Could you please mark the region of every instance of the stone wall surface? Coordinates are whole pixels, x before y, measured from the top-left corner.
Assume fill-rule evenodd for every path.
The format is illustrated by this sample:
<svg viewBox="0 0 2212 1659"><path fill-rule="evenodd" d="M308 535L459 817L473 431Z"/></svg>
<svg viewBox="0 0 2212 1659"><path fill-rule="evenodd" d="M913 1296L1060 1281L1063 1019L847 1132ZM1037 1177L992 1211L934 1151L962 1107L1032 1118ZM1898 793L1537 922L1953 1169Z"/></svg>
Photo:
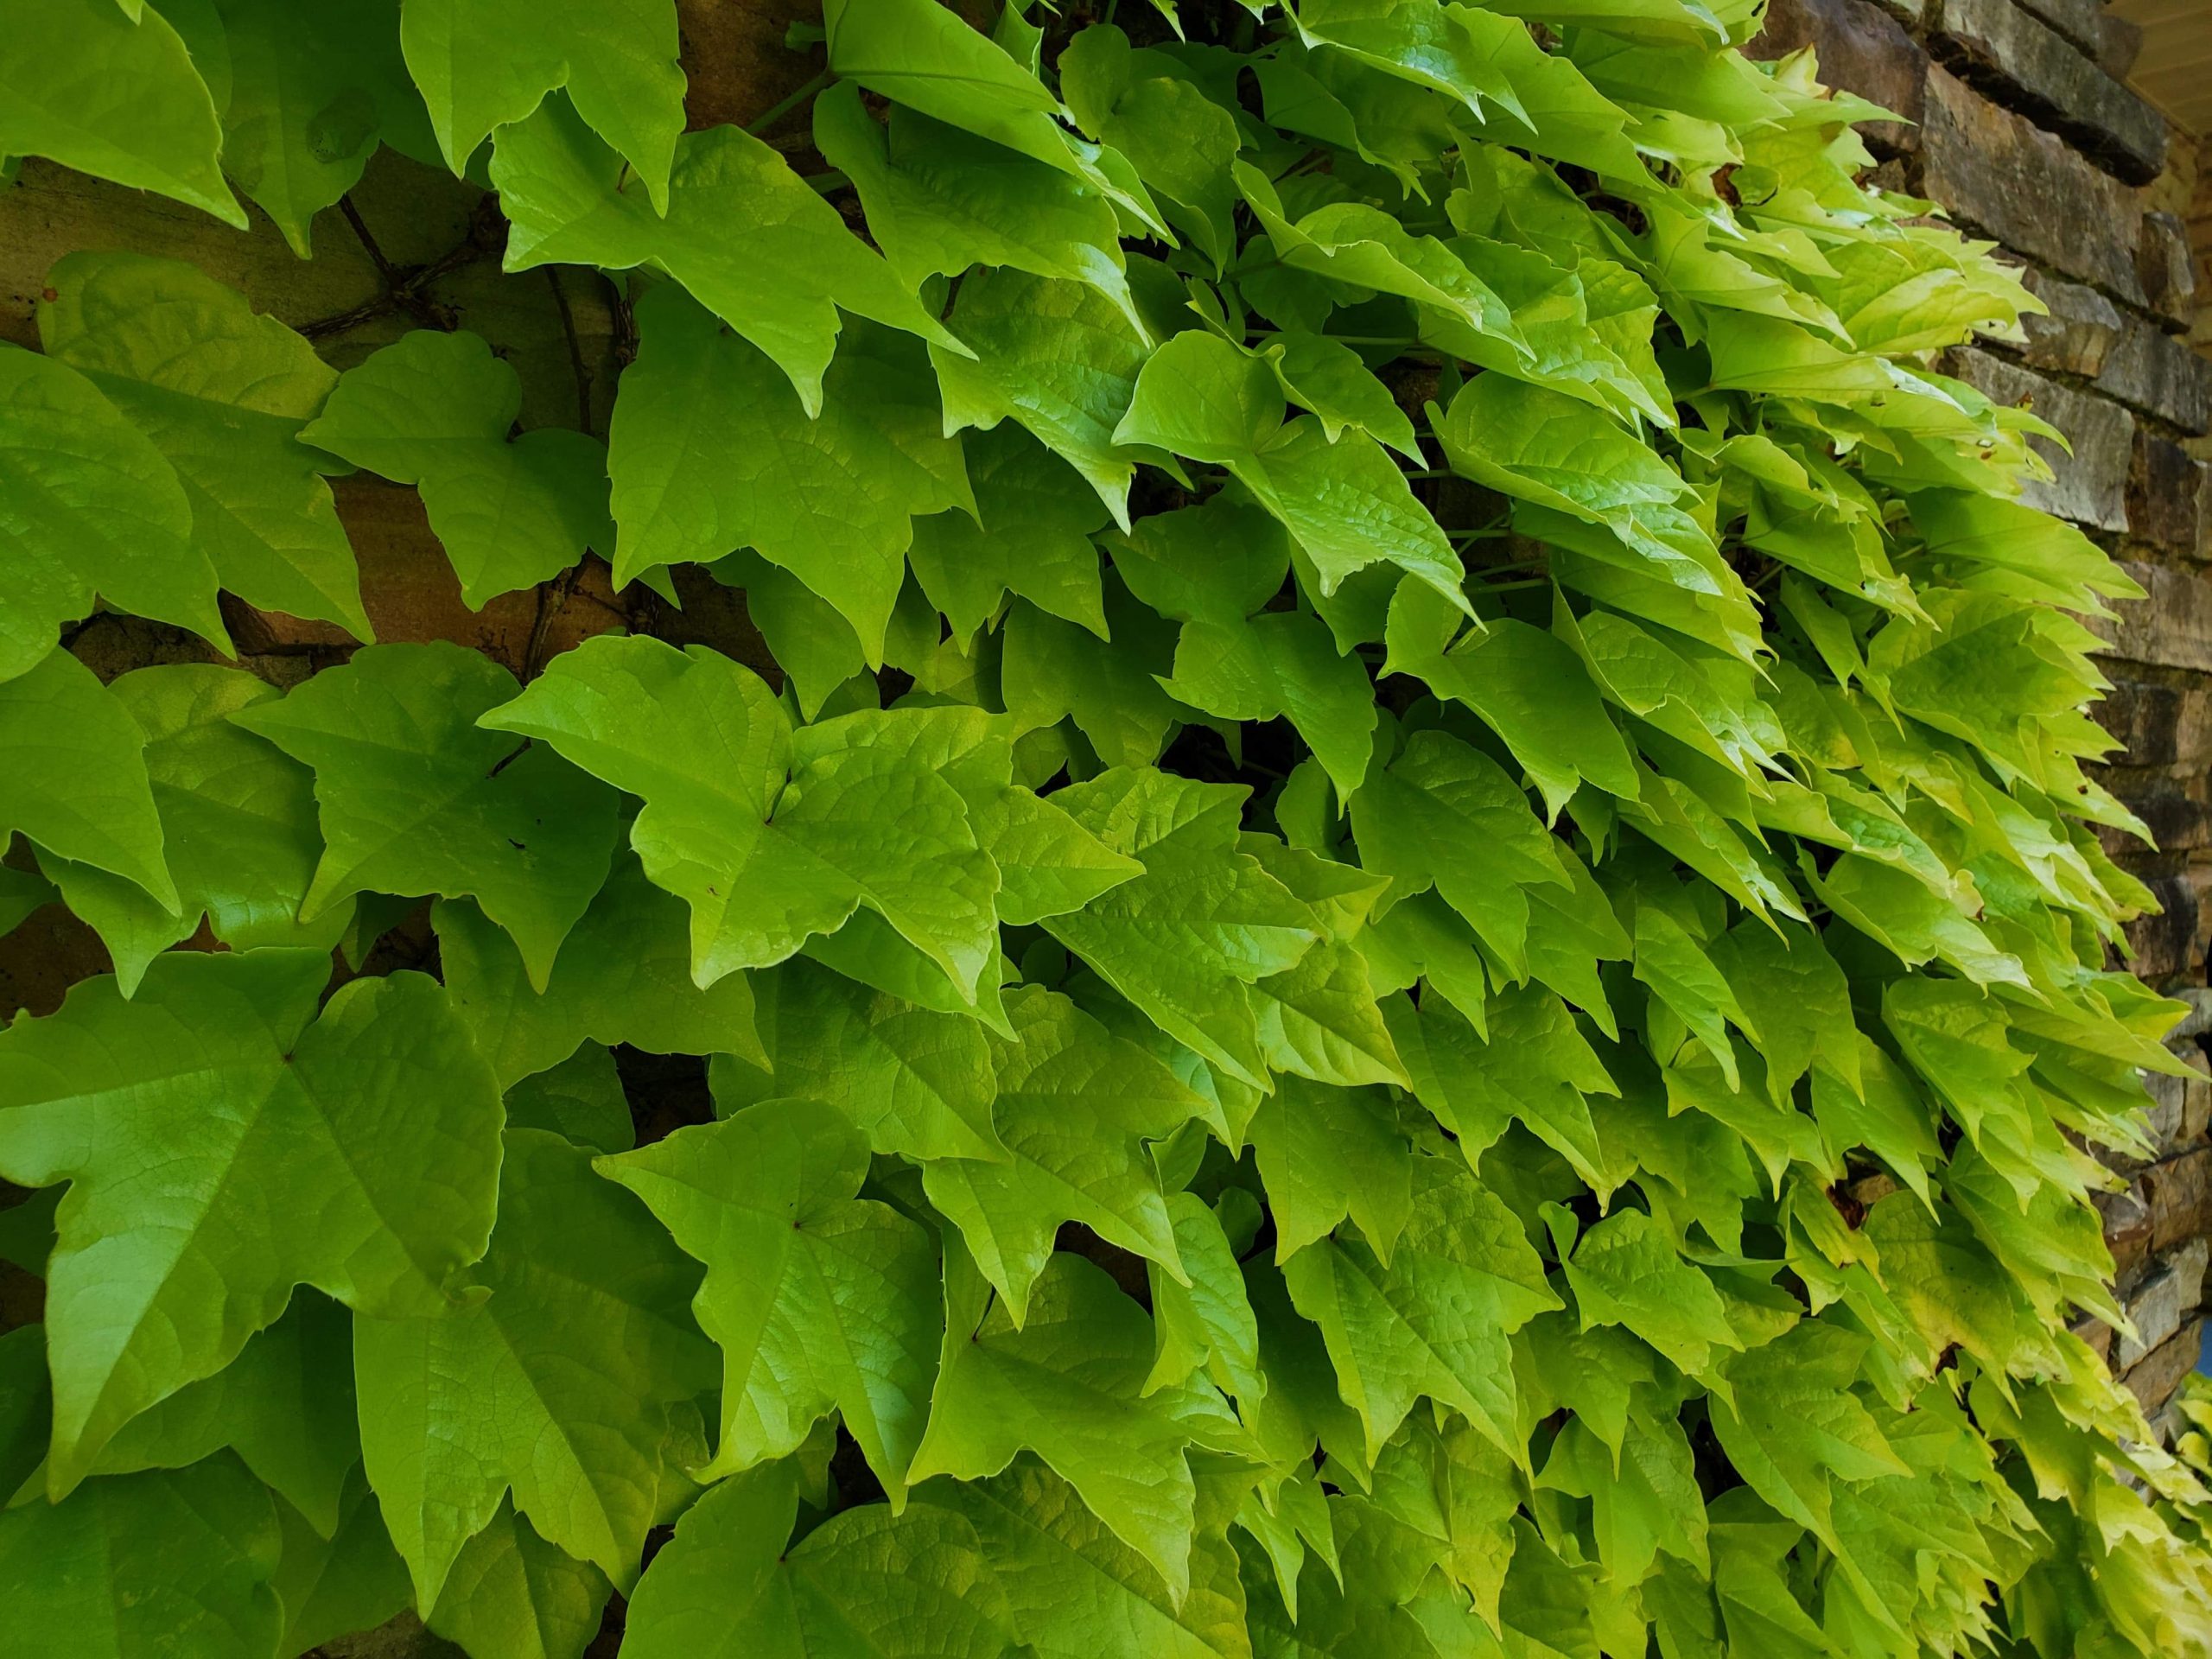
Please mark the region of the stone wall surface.
<svg viewBox="0 0 2212 1659"><path fill-rule="evenodd" d="M1773 0L1758 55L1813 48L1824 79L1909 118L1866 129L1886 182L1936 201L1961 227L1999 243L2050 313L2027 322L2025 345L1990 340L1950 353L1945 368L1998 400L2029 406L2068 435L2071 451L2041 445L2055 474L2027 499L2077 524L2120 559L2148 594L2099 626L2113 690L2100 715L2117 743L2105 780L2152 830L2158 850L2114 834L2106 846L2164 906L2128 930L2134 970L2192 1006L2171 1046L2200 1063L2212 1049L2212 991L2205 988L2212 927L2212 154L2126 84L2140 35L2094 0ZM2207 1259L2212 1252L2212 1080L2153 1078L2152 1158L2113 1160L2120 1186L2100 1201L2133 1338L2081 1326L2167 1432L2174 1392L2202 1353Z"/></svg>

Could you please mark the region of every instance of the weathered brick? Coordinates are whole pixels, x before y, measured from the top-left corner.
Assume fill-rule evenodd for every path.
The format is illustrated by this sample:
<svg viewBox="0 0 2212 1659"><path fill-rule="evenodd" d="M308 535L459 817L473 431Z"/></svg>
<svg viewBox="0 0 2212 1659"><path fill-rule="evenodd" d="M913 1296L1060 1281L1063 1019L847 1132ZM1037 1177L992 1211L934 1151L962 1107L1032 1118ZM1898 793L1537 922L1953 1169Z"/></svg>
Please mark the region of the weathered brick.
<svg viewBox="0 0 2212 1659"><path fill-rule="evenodd" d="M1952 372L2001 404L2029 409L2065 434L2073 447L2071 454L2046 439L2031 441L2053 467L2052 481L2030 483L2020 498L2028 504L2092 528L2122 533L2127 529L2126 491L2133 456L2135 422L2127 411L2107 399L2071 388L1977 348L1964 348L1952 354Z"/></svg>
<svg viewBox="0 0 2212 1659"><path fill-rule="evenodd" d="M1977 80L1993 85L2010 95L2008 99L2064 132L2131 182L2141 183L2157 176L2164 165L2167 136L2166 122L2149 103L2104 72L2076 44L2012 0L1942 0L1932 38L1952 65Z"/></svg>
<svg viewBox="0 0 2212 1659"><path fill-rule="evenodd" d="M627 625L627 613L609 587L607 567L595 558L584 560L564 592L525 590L499 596L474 613L462 603L459 582L426 520L416 493L359 474L334 481L334 493L359 567L364 606L379 642L451 639L483 652L518 674L593 635ZM245 652L340 652L354 643L332 625L243 609L233 613L236 642Z"/></svg>
<svg viewBox="0 0 2212 1659"><path fill-rule="evenodd" d="M2196 943L2200 910L2197 890L2184 874L2162 874L2142 878L2160 908L2157 912L2126 924L2125 935L2131 952L2128 965L2138 975L2152 981L2202 971L2203 962Z"/></svg>
<svg viewBox="0 0 2212 1659"><path fill-rule="evenodd" d="M2161 1255L2187 1239L2212 1231L2212 1149L2196 1149L2145 1169L2139 1179L2151 1223L2150 1250L2152 1255Z"/></svg>
<svg viewBox="0 0 2212 1659"><path fill-rule="evenodd" d="M2174 1335L2126 1373L2123 1379L2148 1416L2155 1416L2164 1407L2190 1372L2196 1367L2202 1351L2202 1320L2192 1318Z"/></svg>
<svg viewBox="0 0 2212 1659"><path fill-rule="evenodd" d="M2183 1120L2185 1096L2185 1080L2176 1075L2152 1072L2145 1076L2145 1084L2148 1103L2145 1109L2145 1133L2162 1154L2171 1147L2179 1136Z"/></svg>
<svg viewBox="0 0 2212 1659"><path fill-rule="evenodd" d="M2133 537L2173 556L2195 559L2206 552L2208 514L2212 514L2212 467L2197 460L2181 446L2147 430L2138 429L2126 502L2129 531Z"/></svg>
<svg viewBox="0 0 2212 1659"><path fill-rule="evenodd" d="M2180 216L2169 211L2145 212L2137 232L2136 282L2144 296L2143 302L2179 331L2186 331L2194 321L2196 308L2196 262L2188 226Z"/></svg>
<svg viewBox="0 0 2212 1659"><path fill-rule="evenodd" d="M1927 73L1922 148L1925 194L1945 204L1955 217L2068 276L2089 283L2132 304L2146 304L2145 283L2138 267L2145 213L2135 192L2082 156L2062 138L1984 99L1939 66Z"/></svg>
<svg viewBox="0 0 2212 1659"><path fill-rule="evenodd" d="M2097 390L2194 435L2202 435L2212 423L2212 364L2190 348L2186 342L2151 324L2132 320L2094 375Z"/></svg>
<svg viewBox="0 0 2212 1659"><path fill-rule="evenodd" d="M1897 150L1916 148L1918 122L1922 119L1928 56L1893 17L1867 0L1772 0L1763 32L1746 50L1751 56L1770 60L1809 45L1815 49L1823 82L1855 93L1905 118L1904 123L1872 123L1862 130L1877 149Z"/></svg>
<svg viewBox="0 0 2212 1659"><path fill-rule="evenodd" d="M821 67L818 57L790 51L784 43L786 32L792 22L818 20L821 12L810 0L751 0L734 5L725 0L676 0L680 45L679 62L688 81L685 101L688 124L695 130L723 124L748 124L814 75ZM808 127L804 118L798 116L788 125L803 134Z"/></svg>
<svg viewBox="0 0 2212 1659"><path fill-rule="evenodd" d="M2107 654L2127 661L2212 672L2212 583L2196 573L2124 559L2120 566L2145 589L2145 599L2114 602L2115 619L2092 624L2108 641Z"/></svg>
<svg viewBox="0 0 2212 1659"><path fill-rule="evenodd" d="M2166 852L2183 852L2212 845L2212 810L2183 783L2162 778L2150 786L2126 792L2121 798L2150 830L2158 849Z"/></svg>
<svg viewBox="0 0 2212 1659"><path fill-rule="evenodd" d="M2212 1265L2212 1240L2201 1236L2187 1241L2172 1253L2166 1266L2177 1281L2178 1301L2183 1315L2196 1310L2202 1301L2204 1281L2208 1267Z"/></svg>
<svg viewBox="0 0 2212 1659"><path fill-rule="evenodd" d="M2135 66L2142 48L2144 37L2142 25L2101 10L2098 19L2098 38L2092 53L2102 68L2115 78L2126 79Z"/></svg>
<svg viewBox="0 0 2212 1659"><path fill-rule="evenodd" d="M2174 994L2176 1000L2184 1003L2187 1010L2162 1039L2165 1046L2185 1058L2199 1053L2201 1040L2212 1031L2212 988L2197 986L2186 988Z"/></svg>
<svg viewBox="0 0 2212 1659"><path fill-rule="evenodd" d="M2132 1368L2177 1332L2185 1313L2193 1312L2193 1303L2186 1309L2181 1300L2182 1282L2169 1266L2150 1274L2127 1300L2124 1309L2136 1332L2132 1336L2122 1332L2114 1346L2113 1363L2123 1370Z"/></svg>
<svg viewBox="0 0 2212 1659"><path fill-rule="evenodd" d="M2115 676L2113 689L2092 712L2124 747L2108 759L2110 764L2132 767L2212 766L2212 691L2202 688L2182 688Z"/></svg>
<svg viewBox="0 0 2212 1659"><path fill-rule="evenodd" d="M2101 41L2101 22L2103 9L2100 0L2017 0L2018 4L2084 50L2094 52Z"/></svg>
<svg viewBox="0 0 2212 1659"><path fill-rule="evenodd" d="M2028 341L2021 355L2033 367L2093 379L2102 372L2126 324L2124 316L2108 298L2091 288L2031 270L2024 278L2025 287L2049 308L2048 315L2026 315L2020 320Z"/></svg>
<svg viewBox="0 0 2212 1659"><path fill-rule="evenodd" d="M2105 1241L2115 1263L2115 1282L2125 1283L2138 1274L2148 1258L2152 1230L2149 1209L2139 1183L2116 1193L2097 1193L2093 1199L2102 1217Z"/></svg>

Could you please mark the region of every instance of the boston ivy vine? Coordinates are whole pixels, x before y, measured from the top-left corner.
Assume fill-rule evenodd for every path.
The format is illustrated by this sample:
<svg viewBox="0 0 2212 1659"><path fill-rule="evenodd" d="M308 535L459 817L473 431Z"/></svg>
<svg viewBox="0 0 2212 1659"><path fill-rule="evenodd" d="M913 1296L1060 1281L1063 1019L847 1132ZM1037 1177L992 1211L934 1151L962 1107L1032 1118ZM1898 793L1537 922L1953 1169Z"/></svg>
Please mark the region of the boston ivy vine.
<svg viewBox="0 0 2212 1659"><path fill-rule="evenodd" d="M194 266L128 250L71 253L37 305L42 353L0 347L0 747L1 922L57 897L105 941L115 969L0 1033L0 1175L34 1192L0 1215L0 1247L45 1278L45 1321L0 1336L0 1654L286 1656L411 1609L479 1659L574 1659L620 1593L626 1655L1669 1659L2212 1653L2212 1502L2068 1321L2123 1325L2094 1210L2177 1009L2108 963L2148 896L2096 837L2143 828L2094 781L2093 620L2137 589L2090 541L2015 499L2045 425L1937 372L1939 350L2034 308L2011 272L1911 200L1862 184L1861 102L1822 90L1809 57L1746 60L1758 0L1252 0L1083 16L841 0L791 35L822 73L759 128L688 130L671 0L14 0L0 29L0 155L41 156L245 224L242 193L301 252L379 143L490 185L512 271L564 264L613 274L637 323L607 435L518 427L518 377L473 333L420 327L344 371ZM605 558L620 586L699 565L742 594L779 671L639 635L603 635L515 676L458 644L377 644L327 480L355 468L416 489L472 607ZM350 632L351 658L281 690L232 664L218 594ZM210 650L104 683L58 643L99 604L201 637ZM613 1051L706 1057L714 1116L640 1138ZM428 900L437 972L359 973L379 935Z"/></svg>

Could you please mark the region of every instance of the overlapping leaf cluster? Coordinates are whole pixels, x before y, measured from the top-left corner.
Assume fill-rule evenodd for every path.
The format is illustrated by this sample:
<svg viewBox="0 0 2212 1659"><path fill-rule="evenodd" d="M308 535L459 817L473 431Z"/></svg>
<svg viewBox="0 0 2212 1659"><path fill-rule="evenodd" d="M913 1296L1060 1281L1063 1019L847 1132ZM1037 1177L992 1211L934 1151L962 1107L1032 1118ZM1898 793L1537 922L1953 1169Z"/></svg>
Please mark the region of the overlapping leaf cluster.
<svg viewBox="0 0 2212 1659"><path fill-rule="evenodd" d="M2133 588L2094 544L2014 500L2041 423L1938 372L1936 352L2033 304L1986 250L1858 179L1868 159L1809 59L1747 61L1753 0L1306 0L1071 22L1011 6L977 26L933 0L828 0L810 119L824 172L734 126L687 131L668 2L31 0L0 37L0 152L41 155L243 221L235 184L298 246L382 142L491 181L511 268L593 266L630 285L641 335L608 435L516 430L517 376L472 334L414 332L344 373L194 268L124 251L64 259L39 310L43 353L0 349L0 821L36 858L4 874L10 919L55 893L106 941L116 970L0 1035L0 1175L38 1192L0 1224L47 1286L45 1322L0 1338L0 1652L289 1656L409 1606L480 1659L580 1654L619 1589L630 1654L1611 1659L2212 1652L2211 1503L2068 1321L2123 1323L2094 1209L2175 1010L2107 962L2148 899L2094 833L2140 829L2094 780L2092 620ZM625 585L696 563L743 593L781 684L714 650L610 635L557 657L528 683L455 645L374 645L326 478L357 467L417 488L472 606L602 556ZM212 659L99 680L54 642L98 601L226 642L219 593L351 629L364 648L284 692ZM639 1146L612 1049L709 1057L715 1116ZM430 899L439 972L351 976L400 910Z"/></svg>

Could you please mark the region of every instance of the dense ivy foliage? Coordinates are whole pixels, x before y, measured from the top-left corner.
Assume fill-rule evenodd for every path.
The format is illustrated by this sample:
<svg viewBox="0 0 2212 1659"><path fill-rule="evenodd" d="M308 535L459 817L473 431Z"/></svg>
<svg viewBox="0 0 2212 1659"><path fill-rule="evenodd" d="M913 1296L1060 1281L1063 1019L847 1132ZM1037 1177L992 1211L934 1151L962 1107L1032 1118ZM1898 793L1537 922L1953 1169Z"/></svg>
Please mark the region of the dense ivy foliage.
<svg viewBox="0 0 2212 1659"><path fill-rule="evenodd" d="M106 942L115 970L0 1034L0 1176L38 1192L0 1217L0 1244L46 1278L45 1321L0 1339L0 1654L288 1656L411 1607L480 1659L574 1659L622 1593L625 1654L1144 1659L2202 1655L2212 1650L2212 1502L2067 1321L2122 1324L2094 1208L2177 1009L2110 963L2120 923L2150 902L2094 834L2141 829L2082 768L2104 749L2086 619L2135 589L2094 544L2015 500L2042 423L1935 372L1936 352L2033 304L1986 249L1859 179L1869 159L1808 58L1747 61L1758 0L1332 0L974 18L926 0L836 0L792 38L823 73L753 132L685 129L671 0L11 0L0 25L0 154L41 156L245 223L243 192L299 251L380 141L494 188L512 271L556 263L613 272L637 320L608 436L517 429L518 375L471 333L418 329L345 371L194 267L126 250L64 258L37 310L43 353L0 347L0 830L26 842L0 893L10 925L55 894ZM645 637L596 637L520 683L458 645L375 644L327 478L356 468L416 489L473 607L604 556L623 585L696 563L742 593L781 676ZM98 602L227 644L217 594L348 629L362 648L284 692L213 658L99 680L56 642ZM715 1116L640 1143L612 1050L709 1057ZM379 932L429 899L438 971L356 975Z"/></svg>

